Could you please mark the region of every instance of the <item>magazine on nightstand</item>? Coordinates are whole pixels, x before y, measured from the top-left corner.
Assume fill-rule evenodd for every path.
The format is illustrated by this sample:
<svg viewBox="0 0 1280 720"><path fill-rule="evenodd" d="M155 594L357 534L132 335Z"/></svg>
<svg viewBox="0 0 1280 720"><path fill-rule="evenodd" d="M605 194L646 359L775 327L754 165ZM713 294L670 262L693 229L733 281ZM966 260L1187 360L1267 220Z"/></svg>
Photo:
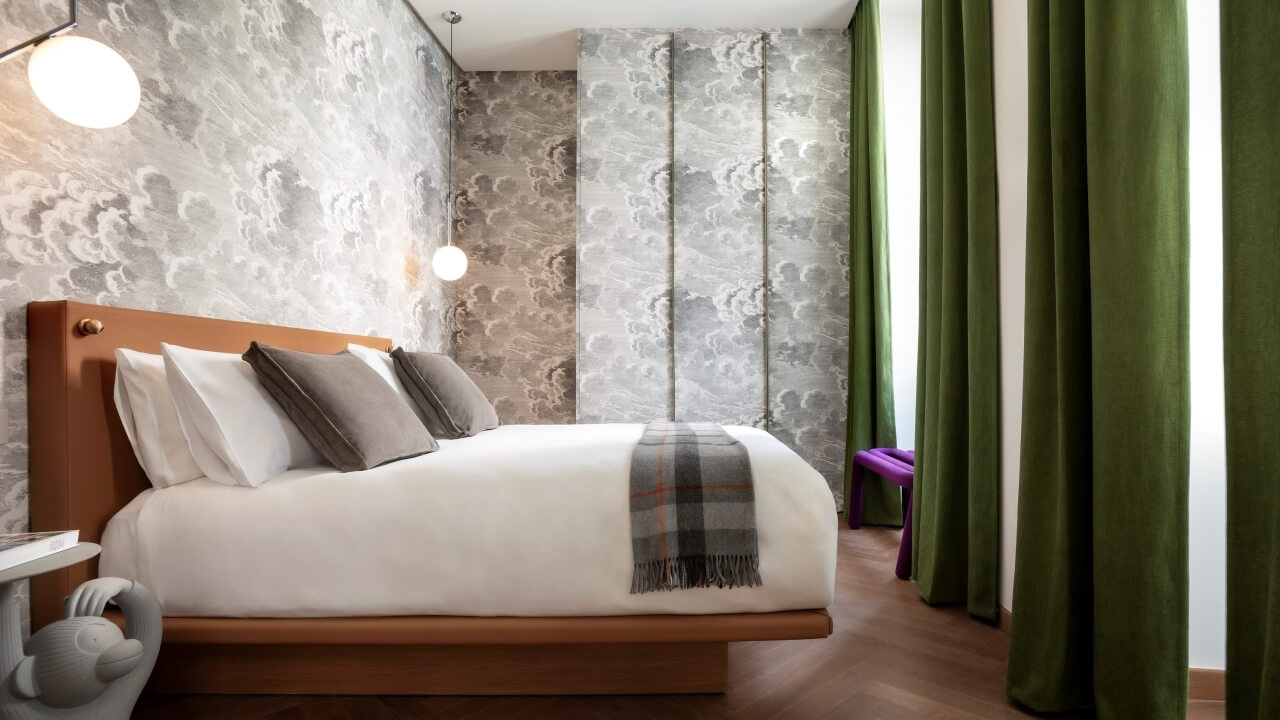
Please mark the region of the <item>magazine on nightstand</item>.
<svg viewBox="0 0 1280 720"><path fill-rule="evenodd" d="M78 530L64 531L36 532L9 534L0 534L0 571L56 553L76 546L78 542Z"/></svg>

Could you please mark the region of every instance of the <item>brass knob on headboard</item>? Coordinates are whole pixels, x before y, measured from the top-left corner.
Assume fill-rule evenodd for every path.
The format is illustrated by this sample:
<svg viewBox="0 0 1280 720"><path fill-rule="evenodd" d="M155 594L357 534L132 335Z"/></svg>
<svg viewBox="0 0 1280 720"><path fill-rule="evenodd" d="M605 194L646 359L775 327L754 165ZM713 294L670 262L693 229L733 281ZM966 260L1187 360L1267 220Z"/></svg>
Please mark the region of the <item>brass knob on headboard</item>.
<svg viewBox="0 0 1280 720"><path fill-rule="evenodd" d="M105 328L104 324L99 320L91 318L84 318L79 320L76 326L81 335L94 335L102 333Z"/></svg>

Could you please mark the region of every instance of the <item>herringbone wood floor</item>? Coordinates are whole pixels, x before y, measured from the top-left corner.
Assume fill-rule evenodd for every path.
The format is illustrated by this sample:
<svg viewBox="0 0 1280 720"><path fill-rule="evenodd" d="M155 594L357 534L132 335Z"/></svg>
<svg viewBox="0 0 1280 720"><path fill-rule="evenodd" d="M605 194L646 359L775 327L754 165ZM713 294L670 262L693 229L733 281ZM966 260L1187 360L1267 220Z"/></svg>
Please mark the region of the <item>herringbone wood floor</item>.
<svg viewBox="0 0 1280 720"><path fill-rule="evenodd" d="M438 697L152 696L141 699L134 718L233 718L240 720L404 720L412 718L503 719L574 718L624 719L711 718L814 718L904 720L923 718L987 719L1028 717L1006 701L1003 690L1007 637L996 628L972 620L957 608L932 608L920 602L912 584L893 576L899 533L889 529L869 528L857 531L840 530L836 601L830 609L836 626L833 636L824 640L735 644L730 647L730 690L724 695L704 696L536 697ZM1189 719L1206 720L1224 718L1222 703L1192 703Z"/></svg>

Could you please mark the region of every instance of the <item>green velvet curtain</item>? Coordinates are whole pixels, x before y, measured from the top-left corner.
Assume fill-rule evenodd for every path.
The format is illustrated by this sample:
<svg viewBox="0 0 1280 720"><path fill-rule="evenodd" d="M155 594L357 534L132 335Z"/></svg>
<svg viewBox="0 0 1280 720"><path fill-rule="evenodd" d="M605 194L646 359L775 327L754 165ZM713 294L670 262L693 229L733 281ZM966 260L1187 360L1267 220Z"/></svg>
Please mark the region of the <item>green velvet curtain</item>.
<svg viewBox="0 0 1280 720"><path fill-rule="evenodd" d="M1221 0L1221 19L1224 185L1224 334L1226 391L1228 515L1227 714L1231 720L1280 719L1280 339L1280 120L1280 54L1276 46L1280 33L1280 12L1274 0Z"/></svg>
<svg viewBox="0 0 1280 720"><path fill-rule="evenodd" d="M1188 387L1188 69L1185 0L1029 0L1029 144L1023 416L1012 634L1007 689L1012 698L1040 712L1096 706L1099 718L1184 718L1187 712Z"/></svg>
<svg viewBox="0 0 1280 720"><path fill-rule="evenodd" d="M852 21L850 183L850 328L845 489L846 508L849 494L849 472L853 452L867 448L896 446L890 323L890 300L885 159L882 103L880 30L878 0L861 0ZM863 524L902 525L901 490L894 484L868 473L864 482Z"/></svg>
<svg viewBox="0 0 1280 720"><path fill-rule="evenodd" d="M917 448L913 511L913 569L921 597L931 603L965 603L970 614L993 620L997 613L998 557L998 262L990 0L925 0L923 7L922 89L920 311L917 392Z"/></svg>

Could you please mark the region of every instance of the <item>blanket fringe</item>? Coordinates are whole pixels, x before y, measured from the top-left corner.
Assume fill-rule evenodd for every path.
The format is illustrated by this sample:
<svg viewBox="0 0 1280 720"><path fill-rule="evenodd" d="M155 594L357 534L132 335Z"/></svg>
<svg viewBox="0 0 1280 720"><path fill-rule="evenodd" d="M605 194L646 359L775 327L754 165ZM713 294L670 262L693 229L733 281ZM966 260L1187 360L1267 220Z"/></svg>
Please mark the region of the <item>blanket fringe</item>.
<svg viewBox="0 0 1280 720"><path fill-rule="evenodd" d="M704 556L669 558L635 564L630 594L639 594L656 591L706 587L728 588L739 587L755 587L763 584L759 575L759 555L712 555Z"/></svg>

